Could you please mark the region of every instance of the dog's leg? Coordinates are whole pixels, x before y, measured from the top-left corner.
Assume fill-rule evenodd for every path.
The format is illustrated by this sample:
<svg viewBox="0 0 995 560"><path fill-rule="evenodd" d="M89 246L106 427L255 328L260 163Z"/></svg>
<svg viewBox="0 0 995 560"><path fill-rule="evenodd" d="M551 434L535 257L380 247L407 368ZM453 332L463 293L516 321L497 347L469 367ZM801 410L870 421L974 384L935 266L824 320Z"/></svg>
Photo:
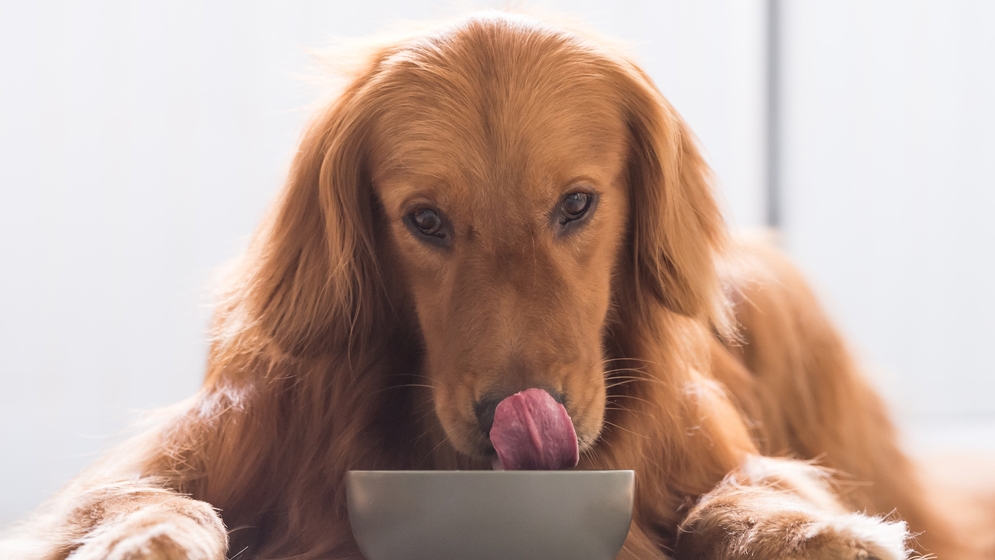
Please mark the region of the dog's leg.
<svg viewBox="0 0 995 560"><path fill-rule="evenodd" d="M210 505L152 485L135 483L97 485L73 494L71 498L50 504L51 510L36 517L18 539L1 543L0 552L10 553L15 558L36 560L134 560L145 559L168 560L223 560L227 549L227 532L220 518Z"/></svg>
<svg viewBox="0 0 995 560"><path fill-rule="evenodd" d="M743 344L728 348L741 364L739 375L730 357L716 353L716 375L723 380L752 418L761 452L817 460L819 464L843 473L839 480L845 485L844 498L848 507L881 515L894 512L918 535L915 544L918 554L934 554L940 558L975 558L967 543L971 536L963 531L962 512L941 510L925 487L915 464L903 452L884 405L853 358L844 341L797 269L780 253L762 243L742 243L738 273L727 281L737 295L736 316L743 328Z"/></svg>
<svg viewBox="0 0 995 560"><path fill-rule="evenodd" d="M904 522L890 522L880 518L849 512L839 503L830 486L826 472L809 464L793 460L751 457L742 468L731 474L712 491L701 498L680 525L675 549L677 559L830 559L862 559L899 560L907 558L910 552L906 545L909 535Z"/></svg>
<svg viewBox="0 0 995 560"><path fill-rule="evenodd" d="M99 559L118 560L144 559L181 560L222 560L227 550L227 532L217 513L209 504L184 497L169 491L148 489L122 492L96 505L100 510L101 522L81 540L81 546L69 556L70 560L95 560ZM83 511L76 518L85 517Z"/></svg>
<svg viewBox="0 0 995 560"><path fill-rule="evenodd" d="M230 419L232 406L220 406L221 398L216 395L209 398L198 398L164 411L148 420L151 428L116 447L110 454L90 467L57 495L47 502L25 523L15 528L7 540L0 540L0 558L15 558L19 560L85 560L108 559L121 560L158 559L223 560L228 547L228 535L220 516L210 503L192 498L189 494L204 495L197 481L205 480L207 471L202 462L205 457L218 455L207 443L234 439L208 439L204 434L229 435L223 428L234 424Z"/></svg>

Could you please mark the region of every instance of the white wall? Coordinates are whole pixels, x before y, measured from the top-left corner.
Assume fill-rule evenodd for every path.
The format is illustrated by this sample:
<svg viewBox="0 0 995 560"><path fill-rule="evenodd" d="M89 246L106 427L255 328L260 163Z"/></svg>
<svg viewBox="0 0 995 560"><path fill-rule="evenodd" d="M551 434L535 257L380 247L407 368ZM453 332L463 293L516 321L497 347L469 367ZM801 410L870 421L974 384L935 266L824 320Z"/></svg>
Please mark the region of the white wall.
<svg viewBox="0 0 995 560"><path fill-rule="evenodd" d="M462 12L427 1L361 2L115 2L39 3L11 0L0 3L0 482L0 524L27 513L81 469L142 410L174 402L194 392L202 375L209 301L204 290L212 270L239 251L280 184L310 103L317 95L297 78L311 64L304 48L322 45L329 36L365 36L400 18L424 19ZM724 186L735 223L750 226L762 220L762 0L712 0L689 2L556 2L546 7L567 12L603 31L634 43L634 52L698 133Z"/></svg>
<svg viewBox="0 0 995 560"><path fill-rule="evenodd" d="M815 280L862 355L875 367L876 379L910 426L928 428L935 445L949 445L959 433L936 432L937 426L959 424L978 436L966 442L995 450L995 342L995 35L995 2L957 0L905 1L825 0L810 2L785 2L783 170L787 246Z"/></svg>

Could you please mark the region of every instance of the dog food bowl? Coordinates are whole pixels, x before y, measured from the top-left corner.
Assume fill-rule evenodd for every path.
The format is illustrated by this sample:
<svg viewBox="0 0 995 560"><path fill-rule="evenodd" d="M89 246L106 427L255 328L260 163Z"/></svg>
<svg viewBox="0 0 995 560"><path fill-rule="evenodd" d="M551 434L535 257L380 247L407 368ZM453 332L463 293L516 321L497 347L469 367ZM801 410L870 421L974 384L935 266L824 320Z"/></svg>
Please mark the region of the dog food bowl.
<svg viewBox="0 0 995 560"><path fill-rule="evenodd" d="M547 560L560 558L574 560L610 560L616 557L628 533L633 509L634 472L630 470L613 471L350 471L347 475L347 494L349 517L353 533L367 560Z"/></svg>

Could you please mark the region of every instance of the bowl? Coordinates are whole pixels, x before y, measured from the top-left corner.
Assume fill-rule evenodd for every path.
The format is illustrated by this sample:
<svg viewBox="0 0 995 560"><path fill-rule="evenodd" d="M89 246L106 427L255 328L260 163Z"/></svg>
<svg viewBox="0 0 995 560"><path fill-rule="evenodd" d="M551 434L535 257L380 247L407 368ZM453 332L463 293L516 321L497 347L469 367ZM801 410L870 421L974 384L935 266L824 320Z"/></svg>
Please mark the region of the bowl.
<svg viewBox="0 0 995 560"><path fill-rule="evenodd" d="M347 494L349 517L353 533L362 552L368 560L546 560L559 558L575 560L609 560L615 558L625 540L631 521L634 491L634 472L630 470L612 471L350 471L347 475Z"/></svg>

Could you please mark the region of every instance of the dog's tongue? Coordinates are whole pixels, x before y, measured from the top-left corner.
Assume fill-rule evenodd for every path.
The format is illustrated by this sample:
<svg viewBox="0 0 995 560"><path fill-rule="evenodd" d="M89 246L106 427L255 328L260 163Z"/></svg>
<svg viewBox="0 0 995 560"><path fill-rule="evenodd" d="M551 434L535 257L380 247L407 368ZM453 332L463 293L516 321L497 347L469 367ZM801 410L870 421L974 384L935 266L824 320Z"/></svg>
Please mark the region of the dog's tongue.
<svg viewBox="0 0 995 560"><path fill-rule="evenodd" d="M498 404L495 410L493 423L489 436L504 470L554 470L576 466L579 458L577 437L571 420L565 408L560 404L545 390L532 388L507 397Z"/></svg>

